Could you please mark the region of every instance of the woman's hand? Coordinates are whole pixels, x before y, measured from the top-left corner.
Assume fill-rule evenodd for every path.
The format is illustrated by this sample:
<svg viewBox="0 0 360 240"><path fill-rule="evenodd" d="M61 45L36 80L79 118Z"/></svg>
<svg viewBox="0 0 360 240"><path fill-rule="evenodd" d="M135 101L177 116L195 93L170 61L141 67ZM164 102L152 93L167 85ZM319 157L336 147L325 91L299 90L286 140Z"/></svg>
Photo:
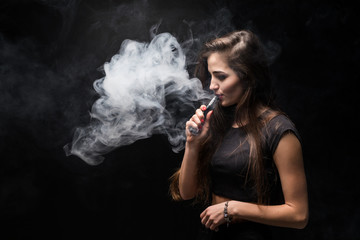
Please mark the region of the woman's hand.
<svg viewBox="0 0 360 240"><path fill-rule="evenodd" d="M226 221L224 217L224 204L226 203L220 203L208 207L200 214L201 222L205 227L215 231L217 231L219 226L225 223L226 223Z"/></svg>
<svg viewBox="0 0 360 240"><path fill-rule="evenodd" d="M195 114L191 117L189 121L186 122L186 130L187 142L200 142L204 139L207 134L209 127L209 120L211 115L213 111L210 111L207 113L206 120L204 120L204 110L205 112L207 106L203 105L198 109L196 110ZM199 131L199 134L195 135L196 134L191 133L190 128L194 129Z"/></svg>

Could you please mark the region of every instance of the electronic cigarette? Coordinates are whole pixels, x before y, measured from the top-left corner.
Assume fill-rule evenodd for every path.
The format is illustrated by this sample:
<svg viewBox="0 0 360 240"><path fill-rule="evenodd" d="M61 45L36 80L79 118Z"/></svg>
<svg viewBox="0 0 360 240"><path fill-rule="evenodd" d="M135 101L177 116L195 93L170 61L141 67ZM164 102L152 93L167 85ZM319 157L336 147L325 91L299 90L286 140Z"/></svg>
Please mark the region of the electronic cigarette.
<svg viewBox="0 0 360 240"><path fill-rule="evenodd" d="M203 112L204 116L204 122L206 119L206 117L209 111L213 110L218 99L218 96L214 96L211 100L206 107L206 110ZM191 134L196 136L197 135L201 132L200 131L198 128L189 127L189 130Z"/></svg>

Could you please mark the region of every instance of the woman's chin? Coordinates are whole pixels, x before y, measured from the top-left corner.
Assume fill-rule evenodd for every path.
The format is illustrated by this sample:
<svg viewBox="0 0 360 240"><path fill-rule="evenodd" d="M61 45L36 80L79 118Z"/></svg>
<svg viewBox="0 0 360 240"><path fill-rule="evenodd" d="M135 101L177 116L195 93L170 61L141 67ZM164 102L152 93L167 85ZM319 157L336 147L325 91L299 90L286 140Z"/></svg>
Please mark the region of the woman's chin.
<svg viewBox="0 0 360 240"><path fill-rule="evenodd" d="M230 103L225 100L224 102L224 100L220 100L221 102L221 106L224 107L228 107L232 105L234 105Z"/></svg>

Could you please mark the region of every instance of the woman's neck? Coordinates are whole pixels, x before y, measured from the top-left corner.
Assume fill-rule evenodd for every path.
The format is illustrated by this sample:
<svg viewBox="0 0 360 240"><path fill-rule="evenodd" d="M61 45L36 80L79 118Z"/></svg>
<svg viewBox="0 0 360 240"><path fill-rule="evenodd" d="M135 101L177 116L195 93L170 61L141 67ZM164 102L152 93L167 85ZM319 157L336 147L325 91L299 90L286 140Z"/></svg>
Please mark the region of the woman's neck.
<svg viewBox="0 0 360 240"><path fill-rule="evenodd" d="M232 125L233 128L240 128L246 125L247 125L247 124L249 120L247 119L241 119L241 121L239 122L235 120L234 121ZM259 117L268 110L271 108L267 107L266 107L262 105L259 105L256 110L256 116Z"/></svg>

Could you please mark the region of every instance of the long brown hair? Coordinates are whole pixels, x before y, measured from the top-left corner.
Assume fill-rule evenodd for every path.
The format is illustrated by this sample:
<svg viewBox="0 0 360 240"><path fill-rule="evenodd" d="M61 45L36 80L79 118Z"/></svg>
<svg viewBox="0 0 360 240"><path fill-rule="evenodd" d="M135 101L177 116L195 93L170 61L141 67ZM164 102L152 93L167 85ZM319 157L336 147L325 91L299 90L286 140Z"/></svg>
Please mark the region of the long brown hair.
<svg viewBox="0 0 360 240"><path fill-rule="evenodd" d="M199 157L199 165L197 177L198 186L198 190L196 198L202 202L207 203L210 199L210 191L209 164L212 156L221 142L227 130L231 127L234 122L243 127L246 132L250 147L249 163L246 178L248 184L253 184L256 190L258 203L266 203L268 199L268 189L262 150L261 128L269 120L269 116L273 116L279 112L273 111L266 119L260 118L258 112L261 107L274 110L273 95L268 63L263 47L257 36L248 30L236 31L215 39L206 43L200 55L198 64L194 74L202 81L204 87L207 87L209 80L209 74L207 68L207 60L210 55L215 52L222 53L227 57L229 67L236 72L243 85L244 92L240 100L236 106L228 107L222 107L220 102L216 107L210 120L210 129L207 137L202 146ZM170 191L173 199L177 200L181 199L178 188L179 170L171 178Z"/></svg>

